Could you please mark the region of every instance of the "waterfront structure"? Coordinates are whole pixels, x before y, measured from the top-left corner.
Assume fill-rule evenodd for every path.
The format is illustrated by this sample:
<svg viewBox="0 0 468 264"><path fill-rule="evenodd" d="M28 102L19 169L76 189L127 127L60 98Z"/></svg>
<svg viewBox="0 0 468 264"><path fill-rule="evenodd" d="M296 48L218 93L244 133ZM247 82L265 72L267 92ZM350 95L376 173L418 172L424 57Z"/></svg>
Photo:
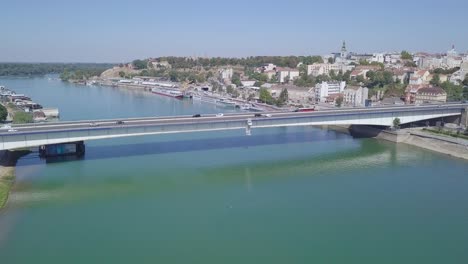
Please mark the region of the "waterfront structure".
<svg viewBox="0 0 468 264"><path fill-rule="evenodd" d="M416 91L415 102L416 104L431 103L445 103L447 99L447 95L445 91L442 88L438 87L426 87L424 88L418 89L417 93Z"/></svg>
<svg viewBox="0 0 468 264"><path fill-rule="evenodd" d="M440 106L415 106L326 110L299 113L295 112L279 112L263 113L264 117L256 117L252 113L232 114L219 117L215 115L192 117L183 116L146 118L136 118L113 120L78 121L70 122L62 122L51 124L28 124L12 126L15 131L0 130L0 150L5 150L84 141L111 138L175 133L245 129L249 131L253 128L322 125L365 125L392 126L394 118L398 117L402 124L438 118L466 115L465 110L468 104L449 104Z"/></svg>
<svg viewBox="0 0 468 264"><path fill-rule="evenodd" d="M348 86L344 89L343 94L343 101L345 105L348 105L356 107L358 106L361 107L365 106L365 102L368 98L368 88L360 86Z"/></svg>
<svg viewBox="0 0 468 264"><path fill-rule="evenodd" d="M320 83L315 86L315 101L318 102L323 102L323 103L327 102L327 98L331 95L339 94L343 92L343 91L346 86L346 82L342 81L344 82L324 82Z"/></svg>

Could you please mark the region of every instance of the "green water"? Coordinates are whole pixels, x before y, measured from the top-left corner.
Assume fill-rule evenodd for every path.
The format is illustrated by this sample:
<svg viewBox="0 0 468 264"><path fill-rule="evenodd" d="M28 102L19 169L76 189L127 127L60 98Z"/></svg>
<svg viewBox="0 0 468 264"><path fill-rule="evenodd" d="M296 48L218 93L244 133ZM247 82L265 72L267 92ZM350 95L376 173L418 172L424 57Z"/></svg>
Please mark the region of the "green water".
<svg viewBox="0 0 468 264"><path fill-rule="evenodd" d="M0 212L0 263L270 263L468 263L468 162L412 147L367 139L356 139L344 134L312 128L255 129L249 138L239 131L155 136L87 142L87 153L85 159L72 161L40 160L36 152L20 160L17 170L17 182L7 208ZM167 100L152 96L107 88L86 88L55 83L51 89L46 79L26 79L33 84L24 89L26 94L42 89L45 93L60 92L72 94L74 103L87 101L89 107L100 111L95 117L133 116L163 113L219 112L225 109ZM89 93L99 92L106 98L120 98L120 110L105 110L109 106L101 102L102 98L87 98ZM63 118L79 119L79 115L64 104ZM0 85L14 86L26 80L0 79Z"/></svg>

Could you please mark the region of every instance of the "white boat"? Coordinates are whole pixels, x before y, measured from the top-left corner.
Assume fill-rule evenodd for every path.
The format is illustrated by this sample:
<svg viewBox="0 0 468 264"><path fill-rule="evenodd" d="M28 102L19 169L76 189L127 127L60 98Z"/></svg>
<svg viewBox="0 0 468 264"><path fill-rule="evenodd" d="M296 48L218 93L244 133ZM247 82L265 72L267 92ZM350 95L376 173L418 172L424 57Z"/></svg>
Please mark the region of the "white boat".
<svg viewBox="0 0 468 264"><path fill-rule="evenodd" d="M154 88L150 90L154 93L160 95L166 96L178 99L183 99L183 93L177 90L168 89L160 88Z"/></svg>
<svg viewBox="0 0 468 264"><path fill-rule="evenodd" d="M220 101L219 100L218 98L205 95L194 94L192 97L193 100L209 103L216 104Z"/></svg>
<svg viewBox="0 0 468 264"><path fill-rule="evenodd" d="M234 107L238 104L237 103L229 99L223 98L222 97L219 101L219 103L224 104L222 105Z"/></svg>

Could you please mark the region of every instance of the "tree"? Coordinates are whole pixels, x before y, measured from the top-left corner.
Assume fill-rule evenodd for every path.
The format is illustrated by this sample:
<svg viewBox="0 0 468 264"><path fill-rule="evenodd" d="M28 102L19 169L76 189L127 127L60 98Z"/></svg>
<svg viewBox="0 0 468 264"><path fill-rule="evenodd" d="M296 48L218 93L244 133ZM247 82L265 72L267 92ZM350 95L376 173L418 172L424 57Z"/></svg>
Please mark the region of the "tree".
<svg viewBox="0 0 468 264"><path fill-rule="evenodd" d="M122 78L126 77L124 76L126 75L124 71L120 71L119 74L120 77Z"/></svg>
<svg viewBox="0 0 468 264"><path fill-rule="evenodd" d="M270 79L270 83L274 83L278 82L277 77L276 75L272 75Z"/></svg>
<svg viewBox="0 0 468 264"><path fill-rule="evenodd" d="M302 59L302 63L306 65L309 65L317 63L323 63L323 58L320 56L307 56Z"/></svg>
<svg viewBox="0 0 468 264"><path fill-rule="evenodd" d="M263 103L270 104L270 105L276 103L273 101L275 101L268 90L264 88L260 88L260 93L259 98Z"/></svg>
<svg viewBox="0 0 468 264"><path fill-rule="evenodd" d="M407 51L403 50L401 53L401 59L404 60L413 60L413 56Z"/></svg>
<svg viewBox="0 0 468 264"><path fill-rule="evenodd" d="M448 81L446 81L439 86L443 89L444 89L447 94L447 101L458 101L462 100L464 96L463 93L464 88L460 85L456 85Z"/></svg>
<svg viewBox="0 0 468 264"><path fill-rule="evenodd" d="M393 123L393 127L396 129L398 129L401 123L400 119L397 117L395 119L394 117Z"/></svg>
<svg viewBox="0 0 468 264"><path fill-rule="evenodd" d="M237 86L237 87L241 87L242 85L240 78L240 75L238 73L234 73L231 79L231 82Z"/></svg>
<svg viewBox="0 0 468 264"><path fill-rule="evenodd" d="M344 97L340 96L336 98L335 103L337 107L341 107L343 102L343 98Z"/></svg>
<svg viewBox="0 0 468 264"><path fill-rule="evenodd" d="M235 91L233 86L232 85L228 85L226 89L226 92L229 94L233 94L234 92Z"/></svg>
<svg viewBox="0 0 468 264"><path fill-rule="evenodd" d="M6 108L1 104L0 105L0 121L5 121L8 115L8 112Z"/></svg>
<svg viewBox="0 0 468 264"><path fill-rule="evenodd" d="M331 64L332 64L336 61L335 60L333 57L329 57L328 59L328 63Z"/></svg>
<svg viewBox="0 0 468 264"><path fill-rule="evenodd" d="M430 84L434 85L435 86L440 86L440 78L439 74L434 74L432 80L431 79Z"/></svg>
<svg viewBox="0 0 468 264"><path fill-rule="evenodd" d="M356 81L359 83L364 83L365 81L365 80L364 76L360 75L359 75L357 76L356 77Z"/></svg>
<svg viewBox="0 0 468 264"><path fill-rule="evenodd" d="M417 64L415 62L411 61L406 61L404 64L405 67L417 67Z"/></svg>
<svg viewBox="0 0 468 264"><path fill-rule="evenodd" d="M370 65L370 64L367 60L363 59L360 59L359 62L360 65Z"/></svg>
<svg viewBox="0 0 468 264"><path fill-rule="evenodd" d="M468 86L468 74L466 74L464 80L462 82L463 85Z"/></svg>
<svg viewBox="0 0 468 264"><path fill-rule="evenodd" d="M284 106L282 105L286 104L289 99L288 95L288 91L285 87L281 92L278 99L276 103L279 106Z"/></svg>
<svg viewBox="0 0 468 264"><path fill-rule="evenodd" d="M141 60L137 59L132 62L132 65L137 69L146 69L148 65L148 60Z"/></svg>
<svg viewBox="0 0 468 264"><path fill-rule="evenodd" d="M13 117L13 123L15 124L32 123L33 121L33 116L31 113L27 113L22 111L18 112L16 112Z"/></svg>

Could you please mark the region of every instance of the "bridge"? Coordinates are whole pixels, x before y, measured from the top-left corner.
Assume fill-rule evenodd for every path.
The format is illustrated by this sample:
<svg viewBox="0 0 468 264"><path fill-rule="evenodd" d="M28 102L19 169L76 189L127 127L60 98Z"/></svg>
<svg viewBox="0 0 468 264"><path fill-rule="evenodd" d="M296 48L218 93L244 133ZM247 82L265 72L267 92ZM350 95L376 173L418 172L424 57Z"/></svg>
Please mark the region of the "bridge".
<svg viewBox="0 0 468 264"><path fill-rule="evenodd" d="M464 115L466 120L466 112L468 108L468 104L464 103L453 104L418 106L381 107L340 109L306 112L264 112L259 116L252 113L229 114L221 116L211 115L204 115L199 117L185 116L136 118L105 120L93 120L15 125L10 129L0 129L0 150L9 150L55 144L122 137L175 133L245 129L248 135L251 129L256 128L320 125L357 125L392 126L394 118L399 118L401 125L419 121Z"/></svg>

